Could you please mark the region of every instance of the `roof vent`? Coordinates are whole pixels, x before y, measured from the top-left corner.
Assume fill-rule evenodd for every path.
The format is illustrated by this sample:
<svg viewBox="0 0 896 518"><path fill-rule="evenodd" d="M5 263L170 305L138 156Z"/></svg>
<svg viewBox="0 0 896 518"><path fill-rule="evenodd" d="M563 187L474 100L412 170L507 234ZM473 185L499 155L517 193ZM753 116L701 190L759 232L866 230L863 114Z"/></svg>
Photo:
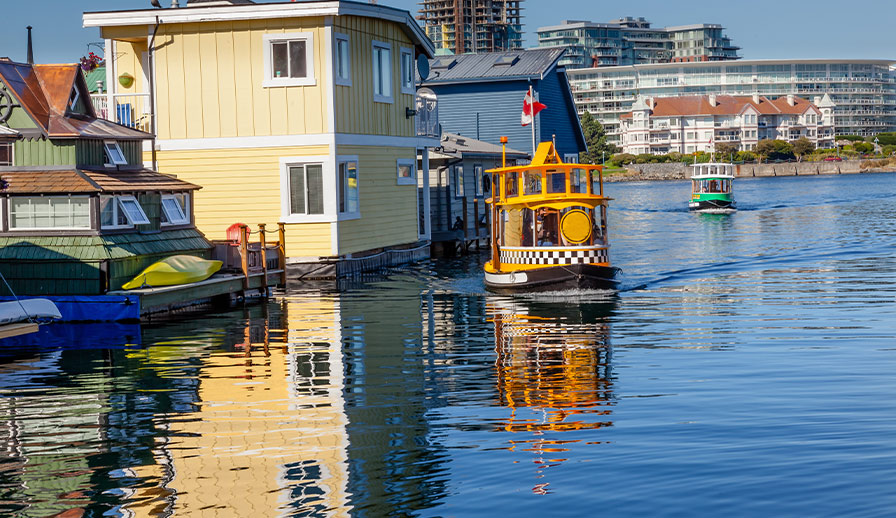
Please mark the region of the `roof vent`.
<svg viewBox="0 0 896 518"><path fill-rule="evenodd" d="M453 56L447 57L441 57L434 60L431 64L431 69L436 70L449 70L454 67L457 63L457 59Z"/></svg>
<svg viewBox="0 0 896 518"><path fill-rule="evenodd" d="M497 58L492 66L512 66L518 62L521 57L517 54L512 54L510 55L503 55Z"/></svg>

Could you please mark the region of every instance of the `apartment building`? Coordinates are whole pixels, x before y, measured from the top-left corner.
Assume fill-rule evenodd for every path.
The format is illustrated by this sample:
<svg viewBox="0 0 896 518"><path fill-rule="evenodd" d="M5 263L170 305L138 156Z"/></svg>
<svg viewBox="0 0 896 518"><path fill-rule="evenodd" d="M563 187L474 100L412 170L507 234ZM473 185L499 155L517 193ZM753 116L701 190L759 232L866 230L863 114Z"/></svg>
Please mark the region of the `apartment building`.
<svg viewBox="0 0 896 518"><path fill-rule="evenodd" d="M427 36L434 42L437 52L457 54L472 53L498 52L522 48L521 0L423 0L417 19L423 22Z"/></svg>
<svg viewBox="0 0 896 518"><path fill-rule="evenodd" d="M570 69L579 68L677 62L739 60L738 47L732 44L721 25L713 24L700 24L661 28L652 28L650 22L643 18L627 17L605 23L594 23L589 21L567 20L556 26L541 27L537 31L539 41L538 46L548 48L565 48L568 52L560 64Z"/></svg>
<svg viewBox="0 0 896 518"><path fill-rule="evenodd" d="M673 97L692 95L758 95L773 99L794 95L813 100L827 94L835 105L832 112L837 135L852 134L866 136L896 130L896 61L864 59L841 60L809 59L805 60L742 60L735 62L712 62L670 63L568 70L567 74L579 113L589 112L606 127L609 141L621 146L620 116L631 111L638 97Z"/></svg>
<svg viewBox="0 0 896 518"><path fill-rule="evenodd" d="M774 100L755 94L751 96L710 95L704 96L686 96L670 98L639 98L631 112L620 117L623 152L634 154L665 154L670 152L691 153L699 151L711 152L719 142L731 144L741 151L754 150L758 142L765 139L795 141L805 137L818 148L830 148L834 146L833 110L835 105L827 94L815 103L791 94Z"/></svg>

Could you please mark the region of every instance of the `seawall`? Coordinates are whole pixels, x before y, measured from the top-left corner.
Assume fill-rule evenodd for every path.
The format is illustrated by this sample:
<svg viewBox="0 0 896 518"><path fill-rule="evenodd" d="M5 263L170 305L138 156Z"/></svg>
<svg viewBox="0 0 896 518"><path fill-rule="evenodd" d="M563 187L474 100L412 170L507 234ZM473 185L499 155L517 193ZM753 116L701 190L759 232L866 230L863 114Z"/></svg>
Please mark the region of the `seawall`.
<svg viewBox="0 0 896 518"><path fill-rule="evenodd" d="M795 162L752 164L740 164L736 166L736 177L745 177L800 176L842 174L852 174L864 172L878 172L882 170L861 168L862 160L845 160L838 162ZM609 182L630 181L682 180L690 177L692 168L682 163L656 163L652 164L632 164L626 167L626 172L608 175L604 179Z"/></svg>

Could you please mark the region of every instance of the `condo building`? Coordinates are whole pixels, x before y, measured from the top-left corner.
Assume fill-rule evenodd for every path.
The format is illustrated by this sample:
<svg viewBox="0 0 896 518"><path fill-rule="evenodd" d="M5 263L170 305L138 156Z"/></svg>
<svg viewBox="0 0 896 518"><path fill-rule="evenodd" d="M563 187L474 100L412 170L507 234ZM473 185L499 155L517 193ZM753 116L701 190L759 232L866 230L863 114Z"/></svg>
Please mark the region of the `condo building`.
<svg viewBox="0 0 896 518"><path fill-rule="evenodd" d="M522 48L521 0L423 0L417 19L422 21L427 35L435 45L438 54L449 53L453 54L498 52Z"/></svg>
<svg viewBox="0 0 896 518"><path fill-rule="evenodd" d="M589 21L567 20L556 26L541 27L537 31L539 48L566 48L567 52L561 64L569 69L579 68L677 62L736 60L740 58L737 53L740 48L732 44L721 25L713 24L699 24L654 29L645 18L626 17L606 23L594 23Z"/></svg>
<svg viewBox="0 0 896 518"><path fill-rule="evenodd" d="M833 121L836 134L870 136L883 132L896 131L896 60L836 60L808 59L804 60L742 60L735 62L711 62L671 63L580 69L567 71L579 115L587 111L604 125L610 142L622 146L620 116L631 111L638 97L656 98L701 95L758 95L772 99L793 95L816 101L828 95L833 103Z"/></svg>
<svg viewBox="0 0 896 518"><path fill-rule="evenodd" d="M670 152L693 153L699 151L712 152L719 143L731 144L739 151L754 150L759 141L765 139L795 141L805 137L818 148L830 148L834 146L833 105L829 95L825 95L817 104L800 97L789 95L773 100L757 94L750 96L731 96L710 94L705 96L687 96L668 98L642 98L635 102L632 112L620 116L623 152L634 154L665 154Z"/></svg>

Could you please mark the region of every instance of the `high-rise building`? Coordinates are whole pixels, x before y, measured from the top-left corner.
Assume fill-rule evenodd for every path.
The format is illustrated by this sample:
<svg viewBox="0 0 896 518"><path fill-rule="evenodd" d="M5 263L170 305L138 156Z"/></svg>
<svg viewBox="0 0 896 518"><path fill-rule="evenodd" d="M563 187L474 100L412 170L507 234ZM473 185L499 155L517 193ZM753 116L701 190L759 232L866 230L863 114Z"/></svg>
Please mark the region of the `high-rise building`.
<svg viewBox="0 0 896 518"><path fill-rule="evenodd" d="M568 20L556 26L538 28L539 47L561 47L567 49L567 54L561 64L571 69L578 68L676 62L733 60L741 58L737 53L739 47L733 45L720 24L700 24L652 29L650 22L642 18L626 17L606 23L596 23L585 21Z"/></svg>
<svg viewBox="0 0 896 518"><path fill-rule="evenodd" d="M721 95L761 95L773 100L786 95L800 96L814 102L828 94L834 104L833 113L836 134L869 136L884 132L896 131L896 61L867 59L844 60L804 59L800 60L741 60L734 62L705 62L649 64L620 67L604 67L568 70L567 74L579 114L589 111L604 126L612 143L621 145L619 117L631 110L638 97L671 97L714 94Z"/></svg>
<svg viewBox="0 0 896 518"><path fill-rule="evenodd" d="M438 51L460 54L469 53L497 52L522 48L521 0L423 0L418 19L423 21L426 32Z"/></svg>

